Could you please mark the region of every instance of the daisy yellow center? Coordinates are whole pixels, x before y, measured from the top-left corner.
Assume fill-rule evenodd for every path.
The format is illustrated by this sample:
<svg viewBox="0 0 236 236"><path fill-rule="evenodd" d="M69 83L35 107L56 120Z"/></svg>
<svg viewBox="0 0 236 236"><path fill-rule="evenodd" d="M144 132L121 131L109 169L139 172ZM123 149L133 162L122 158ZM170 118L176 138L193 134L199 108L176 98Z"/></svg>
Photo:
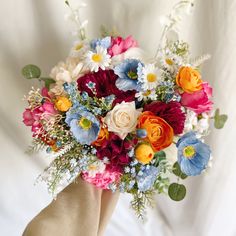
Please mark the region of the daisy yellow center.
<svg viewBox="0 0 236 236"><path fill-rule="evenodd" d="M88 130L91 128L92 124L92 122L86 118L84 117L82 117L78 122L78 124L83 128L81 129Z"/></svg>
<svg viewBox="0 0 236 236"><path fill-rule="evenodd" d="M92 59L93 61L98 63L102 61L102 55L98 54L93 54Z"/></svg>
<svg viewBox="0 0 236 236"><path fill-rule="evenodd" d="M165 60L168 65L173 65L173 60L169 58L165 58L167 59Z"/></svg>
<svg viewBox="0 0 236 236"><path fill-rule="evenodd" d="M90 169L92 171L97 169L96 165L90 165L89 167L89 171Z"/></svg>
<svg viewBox="0 0 236 236"><path fill-rule="evenodd" d="M157 78L156 74L152 73L148 73L150 74L147 74L147 81L150 82L154 82L158 79Z"/></svg>
<svg viewBox="0 0 236 236"><path fill-rule="evenodd" d="M183 150L183 154L186 158L190 159L191 158L195 155L196 152L193 146L186 146Z"/></svg>
<svg viewBox="0 0 236 236"><path fill-rule="evenodd" d="M138 78L137 73L131 70L127 73L127 74L130 79L135 80Z"/></svg>
<svg viewBox="0 0 236 236"><path fill-rule="evenodd" d="M142 94L145 96L148 96L152 93L150 92L152 91L148 90Z"/></svg>
<svg viewBox="0 0 236 236"><path fill-rule="evenodd" d="M83 44L81 42L80 44L76 45L75 50L78 51L83 47Z"/></svg>

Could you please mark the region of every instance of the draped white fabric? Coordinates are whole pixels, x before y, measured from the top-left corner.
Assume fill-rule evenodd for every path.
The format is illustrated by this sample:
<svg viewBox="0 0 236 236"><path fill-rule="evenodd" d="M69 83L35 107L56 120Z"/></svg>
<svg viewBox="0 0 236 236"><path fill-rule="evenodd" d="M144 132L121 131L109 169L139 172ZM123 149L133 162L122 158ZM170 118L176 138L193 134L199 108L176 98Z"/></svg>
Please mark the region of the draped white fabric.
<svg viewBox="0 0 236 236"><path fill-rule="evenodd" d="M127 235L190 236L236 235L236 187L236 160L235 133L236 111L235 107L236 95L234 86L236 86L235 70L236 50L236 0L196 0L196 7L193 15L185 18L181 28L182 36L190 42L193 52L193 56L208 52L212 55L212 59L206 63L203 69L203 79L210 82L214 88L214 98L216 106L229 115L229 119L225 129L212 131L207 142L212 146L214 158L213 168L206 173L199 177L189 178L185 181L188 190L186 199L181 202L174 202L165 196L156 196L157 207L149 213L149 220L143 224L136 219L133 213L128 207L128 196L121 196L119 203L108 227L106 235ZM65 58L73 40L64 17L66 10L63 0L16 0L1 1L0 8L0 103L0 169L1 188L0 193L0 235L20 235L28 221L51 200L44 184L33 186L36 177L50 161L43 155L27 156L24 152L30 140L30 130L22 125L22 114L25 105L22 99L32 85L38 83L21 79L20 70L25 64L32 63L40 66L46 75L58 60ZM83 10L82 17L89 20L88 32L91 37L97 37L101 23L108 27L116 26L123 35L131 34L140 42L140 46L152 56L156 49L160 35L161 27L159 22L160 16L167 13L176 0L115 0L89 0L87 9Z"/></svg>

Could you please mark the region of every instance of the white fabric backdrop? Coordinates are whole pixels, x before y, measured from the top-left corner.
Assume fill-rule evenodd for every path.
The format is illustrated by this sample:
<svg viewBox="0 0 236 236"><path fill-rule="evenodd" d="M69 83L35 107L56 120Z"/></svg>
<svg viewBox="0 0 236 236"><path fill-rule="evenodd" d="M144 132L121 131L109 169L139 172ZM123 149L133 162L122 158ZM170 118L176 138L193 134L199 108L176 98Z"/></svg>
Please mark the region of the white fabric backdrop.
<svg viewBox="0 0 236 236"><path fill-rule="evenodd" d="M157 208L149 213L149 220L144 224L140 224L128 208L128 196L121 197L115 213L108 227L106 235L138 235L206 236L221 235L232 236L236 235L236 170L235 130L236 114L235 104L236 98L235 88L236 84L235 74L236 48L236 0L197 0L194 15L186 19L182 26L183 37L189 40L193 49L193 56L207 52L212 53L212 60L206 63L203 72L204 79L208 81L213 85L215 102L224 112L229 114L229 119L224 131L213 130L207 142L212 146L214 158L213 168L207 173L200 177L190 178L186 181L188 192L186 199L180 203L173 202L164 196L157 196ZM68 24L64 21L65 7L62 0L18 0L1 1L0 8L0 126L0 146L1 150L0 169L1 188L0 193L0 235L20 235L28 221L51 200L44 185L33 186L34 180L50 160L46 159L43 155L31 157L27 156L24 151L30 141L30 131L22 125L21 116L25 104L21 99L33 84L21 78L20 70L25 64L32 63L39 65L44 71L46 75L54 64L61 59L65 58L73 40L69 33ZM89 32L91 37L97 36L99 27L102 23L108 27L116 26L123 35L131 34L139 41L141 46L151 54L156 48L160 34L159 17L169 11L176 0L112 0L88 0L88 6L83 15L89 20Z"/></svg>

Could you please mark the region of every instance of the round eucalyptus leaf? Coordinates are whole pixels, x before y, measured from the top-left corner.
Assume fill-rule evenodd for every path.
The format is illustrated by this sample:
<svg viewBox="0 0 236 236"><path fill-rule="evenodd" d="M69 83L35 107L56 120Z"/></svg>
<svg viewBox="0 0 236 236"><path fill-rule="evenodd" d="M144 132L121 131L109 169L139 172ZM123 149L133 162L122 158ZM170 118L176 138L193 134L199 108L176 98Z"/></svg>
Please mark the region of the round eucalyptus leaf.
<svg viewBox="0 0 236 236"><path fill-rule="evenodd" d="M175 162L173 166L173 172L174 174L182 179L184 179L188 177L187 175L182 172L180 166L178 162Z"/></svg>
<svg viewBox="0 0 236 236"><path fill-rule="evenodd" d="M40 78L41 72L40 68L39 67L35 65L29 64L30 65L25 65L27 66L23 67L22 71L22 75L27 79Z"/></svg>
<svg viewBox="0 0 236 236"><path fill-rule="evenodd" d="M180 201L183 200L186 195L186 189L184 185L176 183L172 183L169 187L168 190L168 194L172 200L176 201Z"/></svg>

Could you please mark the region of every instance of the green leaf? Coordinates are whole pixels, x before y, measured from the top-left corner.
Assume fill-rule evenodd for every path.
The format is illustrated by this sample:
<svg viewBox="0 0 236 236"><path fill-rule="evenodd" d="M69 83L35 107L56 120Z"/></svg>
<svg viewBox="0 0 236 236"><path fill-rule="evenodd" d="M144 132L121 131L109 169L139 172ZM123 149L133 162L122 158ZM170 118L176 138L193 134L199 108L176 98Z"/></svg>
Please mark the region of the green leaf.
<svg viewBox="0 0 236 236"><path fill-rule="evenodd" d="M173 166L173 172L174 174L182 179L184 179L188 177L187 175L182 172L178 162L175 162Z"/></svg>
<svg viewBox="0 0 236 236"><path fill-rule="evenodd" d="M45 85L46 88L49 89L51 84L56 83L54 82L56 81L51 78L41 78L38 80L43 81L44 81Z"/></svg>
<svg viewBox="0 0 236 236"><path fill-rule="evenodd" d="M176 183L172 183L169 187L168 190L168 194L172 200L176 201L180 201L184 199L186 195L186 189L184 185Z"/></svg>
<svg viewBox="0 0 236 236"><path fill-rule="evenodd" d="M161 159L165 159L166 157L166 153L164 151L160 151L156 153L155 154L155 158L158 158L160 160Z"/></svg>
<svg viewBox="0 0 236 236"><path fill-rule="evenodd" d="M22 71L22 75L27 79L39 78L41 74L41 71L39 67L35 65L29 64L30 65L25 65L27 66L23 67Z"/></svg>
<svg viewBox="0 0 236 236"><path fill-rule="evenodd" d="M215 128L220 129L224 127L224 125L228 118L228 116L224 114L221 115L219 109L217 109L215 113L214 120L214 124Z"/></svg>

